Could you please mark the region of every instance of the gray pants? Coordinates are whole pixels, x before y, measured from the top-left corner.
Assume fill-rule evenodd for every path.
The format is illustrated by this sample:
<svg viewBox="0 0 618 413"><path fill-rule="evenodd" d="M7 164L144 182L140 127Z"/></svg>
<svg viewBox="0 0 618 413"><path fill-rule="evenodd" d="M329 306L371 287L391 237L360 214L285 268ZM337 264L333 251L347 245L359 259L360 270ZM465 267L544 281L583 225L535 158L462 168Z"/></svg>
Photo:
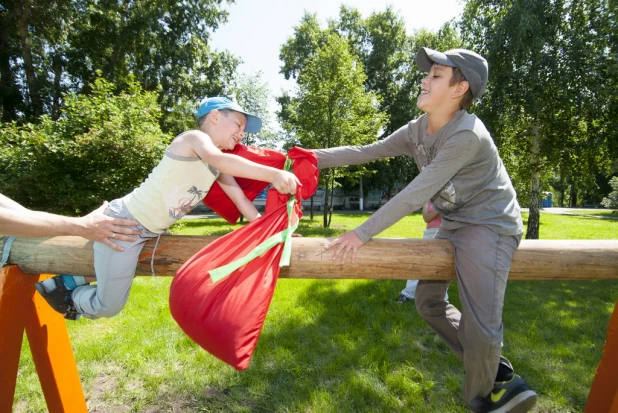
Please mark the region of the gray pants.
<svg viewBox="0 0 618 413"><path fill-rule="evenodd" d="M450 240L455 247L455 261L461 307L461 312L443 298L450 282L442 281L420 280L416 290L416 305L419 313L428 324L464 363L465 373L463 392L465 402L471 407L478 406L479 398L485 398L493 389L501 353L501 344L503 336L502 313L507 279L513 257L522 236L501 235L485 227L479 226L468 226L455 230L446 230L441 228L435 238Z"/></svg>
<svg viewBox="0 0 618 413"><path fill-rule="evenodd" d="M137 240L132 242L124 241L115 241L124 248L124 252L118 252L102 243L94 242L94 263L97 285L87 285L76 288L72 293L72 297L76 310L85 317L93 319L104 317L111 317L119 313L127 301L134 277L139 256L144 244L148 239L160 236L148 230L140 224L135 229L140 230L141 234L136 236ZM112 217L136 220L128 211L121 200L117 199L111 202L106 210L105 214Z"/></svg>

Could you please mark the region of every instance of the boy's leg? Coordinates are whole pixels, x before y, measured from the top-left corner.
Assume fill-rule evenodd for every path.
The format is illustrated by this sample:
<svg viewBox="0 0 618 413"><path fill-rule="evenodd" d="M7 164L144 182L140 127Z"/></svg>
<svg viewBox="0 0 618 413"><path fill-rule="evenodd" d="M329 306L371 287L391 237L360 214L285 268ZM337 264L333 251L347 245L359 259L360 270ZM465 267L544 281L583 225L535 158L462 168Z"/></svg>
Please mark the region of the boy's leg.
<svg viewBox="0 0 618 413"><path fill-rule="evenodd" d="M72 299L77 311L88 318L112 317L120 311L126 303L133 280L139 256L144 244L148 238L138 236L135 242L116 242L126 249L122 252L116 251L102 243L94 242L94 264L97 284L78 287L72 294Z"/></svg>
<svg viewBox="0 0 618 413"><path fill-rule="evenodd" d="M519 241L518 237L500 235L484 227L470 226L453 231L441 230L437 238L448 238L455 246L455 259L462 312L445 302L441 303L439 299L440 290L430 282L419 282L416 301L418 310L432 328L459 357L463 359L466 372L464 387L464 398L467 403L474 407L476 397L485 398L493 389L501 353L502 329L502 310L507 277L513 257Z"/></svg>
<svg viewBox="0 0 618 413"><path fill-rule="evenodd" d="M415 292L418 282L418 280L408 280L407 279L405 288L400 292L401 296L403 296L407 299L410 300L415 298Z"/></svg>

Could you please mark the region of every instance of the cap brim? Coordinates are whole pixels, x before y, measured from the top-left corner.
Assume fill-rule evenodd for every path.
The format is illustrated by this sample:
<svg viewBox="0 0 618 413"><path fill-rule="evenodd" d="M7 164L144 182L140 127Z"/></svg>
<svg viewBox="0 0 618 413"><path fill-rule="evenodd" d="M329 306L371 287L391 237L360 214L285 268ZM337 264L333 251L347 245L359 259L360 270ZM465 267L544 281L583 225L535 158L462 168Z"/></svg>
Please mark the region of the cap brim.
<svg viewBox="0 0 618 413"><path fill-rule="evenodd" d="M262 127L262 121L259 117L246 113L242 112L240 112L245 114L247 121L245 128L245 131L251 133L256 133L260 131Z"/></svg>
<svg viewBox="0 0 618 413"><path fill-rule="evenodd" d="M449 58L446 54L424 47L422 47L417 54L416 59L417 65L425 72L429 72L431 69L431 67L434 63L446 66L457 67L453 60Z"/></svg>

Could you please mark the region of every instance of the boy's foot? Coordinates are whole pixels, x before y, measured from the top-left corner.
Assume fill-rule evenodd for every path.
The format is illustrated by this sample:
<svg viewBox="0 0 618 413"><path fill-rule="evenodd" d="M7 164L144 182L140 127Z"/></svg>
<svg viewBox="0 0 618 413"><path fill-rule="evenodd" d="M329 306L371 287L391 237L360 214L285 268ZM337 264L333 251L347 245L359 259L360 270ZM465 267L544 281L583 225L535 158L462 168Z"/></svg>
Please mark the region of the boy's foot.
<svg viewBox="0 0 618 413"><path fill-rule="evenodd" d="M65 286L61 276L55 276L53 278L56 288L51 291L47 290L42 281L35 284L35 288L39 293L54 310L62 314L66 319L75 320L79 319L81 315L76 311L71 298L71 290L67 289Z"/></svg>
<svg viewBox="0 0 618 413"><path fill-rule="evenodd" d="M514 375L509 381L503 382L496 382L494 388L490 394L485 400L485 405L481 411L484 413L523 413L527 412L533 408L537 399L537 395L520 376Z"/></svg>
<svg viewBox="0 0 618 413"><path fill-rule="evenodd" d="M401 294L397 300L396 302L400 304L404 303L409 300L412 300L406 296L402 294Z"/></svg>

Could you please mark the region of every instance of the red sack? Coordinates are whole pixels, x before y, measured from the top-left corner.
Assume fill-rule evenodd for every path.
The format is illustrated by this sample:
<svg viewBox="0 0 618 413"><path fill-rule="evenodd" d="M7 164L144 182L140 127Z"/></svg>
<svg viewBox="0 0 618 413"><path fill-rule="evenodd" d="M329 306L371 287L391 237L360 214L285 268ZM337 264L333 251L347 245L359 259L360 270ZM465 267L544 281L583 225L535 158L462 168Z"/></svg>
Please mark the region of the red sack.
<svg viewBox="0 0 618 413"><path fill-rule="evenodd" d="M239 219L241 214L236 206L225 193L216 181L211 187L206 196L202 201L204 205L211 209L231 224L235 224ZM282 169L286 159L286 155L273 149L253 147L237 144L233 150L225 152L234 154L263 165L270 166L278 169ZM258 195L270 184L268 182L236 177L235 179L249 200L253 202ZM311 152L314 157L316 156Z"/></svg>
<svg viewBox="0 0 618 413"><path fill-rule="evenodd" d="M171 314L183 331L201 347L238 370L247 368L256 345L273 295L281 265L289 265L290 236L302 214L299 202L293 202L288 195L281 195L272 188L268 195L266 212L261 218L218 239L204 248L187 261L177 272L171 286L169 302ZM290 151L290 157L294 156L293 169L303 186L296 196L297 201L301 197L310 197L317 188L318 173L316 156L310 151L296 148ZM255 250L257 246L264 246L264 242L270 242L271 247L265 252ZM221 271L225 273L231 272L226 278L213 282ZM225 267L232 265L231 269Z"/></svg>
<svg viewBox="0 0 618 413"><path fill-rule="evenodd" d="M257 220L218 239L204 248L185 263L177 272L171 285L169 303L172 316L184 332L194 341L210 353L239 370L243 370L247 368L261 331L274 291L280 268L279 263L285 245L279 243L258 258L251 261L223 279L214 283L208 272L245 256L260 244L288 227L287 205L283 204ZM292 208L292 225L297 223L301 215L299 203L295 202Z"/></svg>

